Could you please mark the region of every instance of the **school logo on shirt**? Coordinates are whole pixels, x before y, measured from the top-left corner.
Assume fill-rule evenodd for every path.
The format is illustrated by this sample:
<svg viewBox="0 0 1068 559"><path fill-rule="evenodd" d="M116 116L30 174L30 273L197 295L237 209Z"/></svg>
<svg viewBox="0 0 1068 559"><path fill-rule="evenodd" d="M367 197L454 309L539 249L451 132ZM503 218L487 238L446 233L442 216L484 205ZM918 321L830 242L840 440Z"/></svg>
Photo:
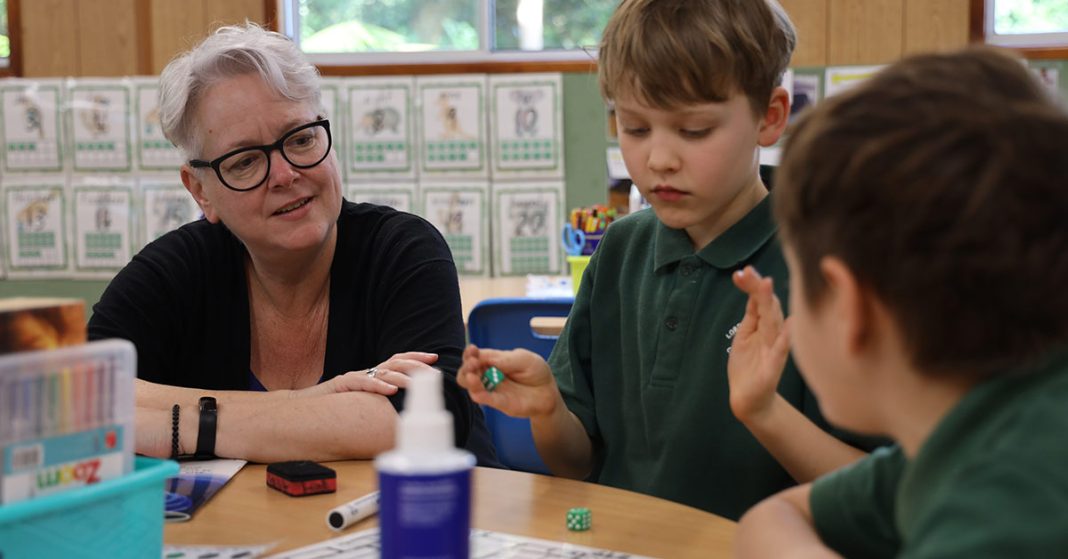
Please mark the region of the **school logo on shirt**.
<svg viewBox="0 0 1068 559"><path fill-rule="evenodd" d="M740 322L729 329L725 336L726 340L729 342L735 337L740 326ZM730 354L732 345L729 343L725 352L729 355Z"/></svg>

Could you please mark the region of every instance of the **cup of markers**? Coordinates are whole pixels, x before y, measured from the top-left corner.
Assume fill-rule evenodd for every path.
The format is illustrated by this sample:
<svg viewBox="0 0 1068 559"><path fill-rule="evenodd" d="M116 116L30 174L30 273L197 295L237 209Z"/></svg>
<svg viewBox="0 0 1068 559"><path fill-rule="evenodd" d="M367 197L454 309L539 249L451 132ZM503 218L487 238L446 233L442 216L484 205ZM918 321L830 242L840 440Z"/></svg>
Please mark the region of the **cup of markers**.
<svg viewBox="0 0 1068 559"><path fill-rule="evenodd" d="M576 208L571 211L568 222L564 225L562 239L565 250L570 256L587 256L592 255L603 235L606 228L616 217L616 210L602 205L596 205L588 208Z"/></svg>
<svg viewBox="0 0 1068 559"><path fill-rule="evenodd" d="M611 209L601 205L596 205L589 208L578 208L571 211L568 222L563 229L563 243L565 250L568 254L567 258L572 278L573 292L577 294L581 279L592 255L601 240L606 228L617 216L615 209Z"/></svg>

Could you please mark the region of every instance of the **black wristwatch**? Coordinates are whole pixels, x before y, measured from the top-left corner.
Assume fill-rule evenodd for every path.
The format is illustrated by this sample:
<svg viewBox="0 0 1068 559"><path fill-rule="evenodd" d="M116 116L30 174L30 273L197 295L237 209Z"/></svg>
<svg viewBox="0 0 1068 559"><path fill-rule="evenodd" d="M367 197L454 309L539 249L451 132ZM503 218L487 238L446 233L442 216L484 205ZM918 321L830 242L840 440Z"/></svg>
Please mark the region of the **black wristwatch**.
<svg viewBox="0 0 1068 559"><path fill-rule="evenodd" d="M197 443L194 458L202 460L215 458L215 445L217 425L217 403L215 398L211 397L203 397L199 399L199 423Z"/></svg>

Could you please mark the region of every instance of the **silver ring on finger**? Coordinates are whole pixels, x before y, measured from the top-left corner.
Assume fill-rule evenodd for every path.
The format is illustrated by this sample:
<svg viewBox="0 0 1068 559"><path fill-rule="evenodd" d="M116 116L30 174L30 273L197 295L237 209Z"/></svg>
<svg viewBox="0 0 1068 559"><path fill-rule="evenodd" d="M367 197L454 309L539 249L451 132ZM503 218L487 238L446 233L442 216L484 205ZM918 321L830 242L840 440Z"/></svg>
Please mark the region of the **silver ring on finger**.
<svg viewBox="0 0 1068 559"><path fill-rule="evenodd" d="M372 378L372 379L376 378L378 374L378 370L377 367L373 367L369 369L368 369L366 373L368 377Z"/></svg>

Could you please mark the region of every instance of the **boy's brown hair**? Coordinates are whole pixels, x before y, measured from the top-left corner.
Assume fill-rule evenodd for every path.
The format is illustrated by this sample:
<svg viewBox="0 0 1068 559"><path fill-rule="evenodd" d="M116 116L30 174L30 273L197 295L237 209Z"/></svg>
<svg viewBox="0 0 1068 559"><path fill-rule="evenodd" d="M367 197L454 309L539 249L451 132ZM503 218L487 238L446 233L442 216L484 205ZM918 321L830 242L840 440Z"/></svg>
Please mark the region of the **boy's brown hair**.
<svg viewBox="0 0 1068 559"><path fill-rule="evenodd" d="M802 119L788 139L772 197L784 241L799 263L806 301L817 305L827 288L820 271L821 258L832 255L844 261L862 285L890 310L907 346L913 365L926 372L989 376L1034 360L1068 340L1068 116L1018 59L988 48L973 48L958 53L917 56L895 64L853 90L824 102Z"/></svg>
<svg viewBox="0 0 1068 559"><path fill-rule="evenodd" d="M603 97L610 101L625 94L658 108L669 109L691 104L727 101L732 94L741 93L747 97L755 114L763 115L768 106L772 92L780 83L796 44L795 30L787 15L775 0L623 0L611 17L604 31L599 51L599 81Z"/></svg>

